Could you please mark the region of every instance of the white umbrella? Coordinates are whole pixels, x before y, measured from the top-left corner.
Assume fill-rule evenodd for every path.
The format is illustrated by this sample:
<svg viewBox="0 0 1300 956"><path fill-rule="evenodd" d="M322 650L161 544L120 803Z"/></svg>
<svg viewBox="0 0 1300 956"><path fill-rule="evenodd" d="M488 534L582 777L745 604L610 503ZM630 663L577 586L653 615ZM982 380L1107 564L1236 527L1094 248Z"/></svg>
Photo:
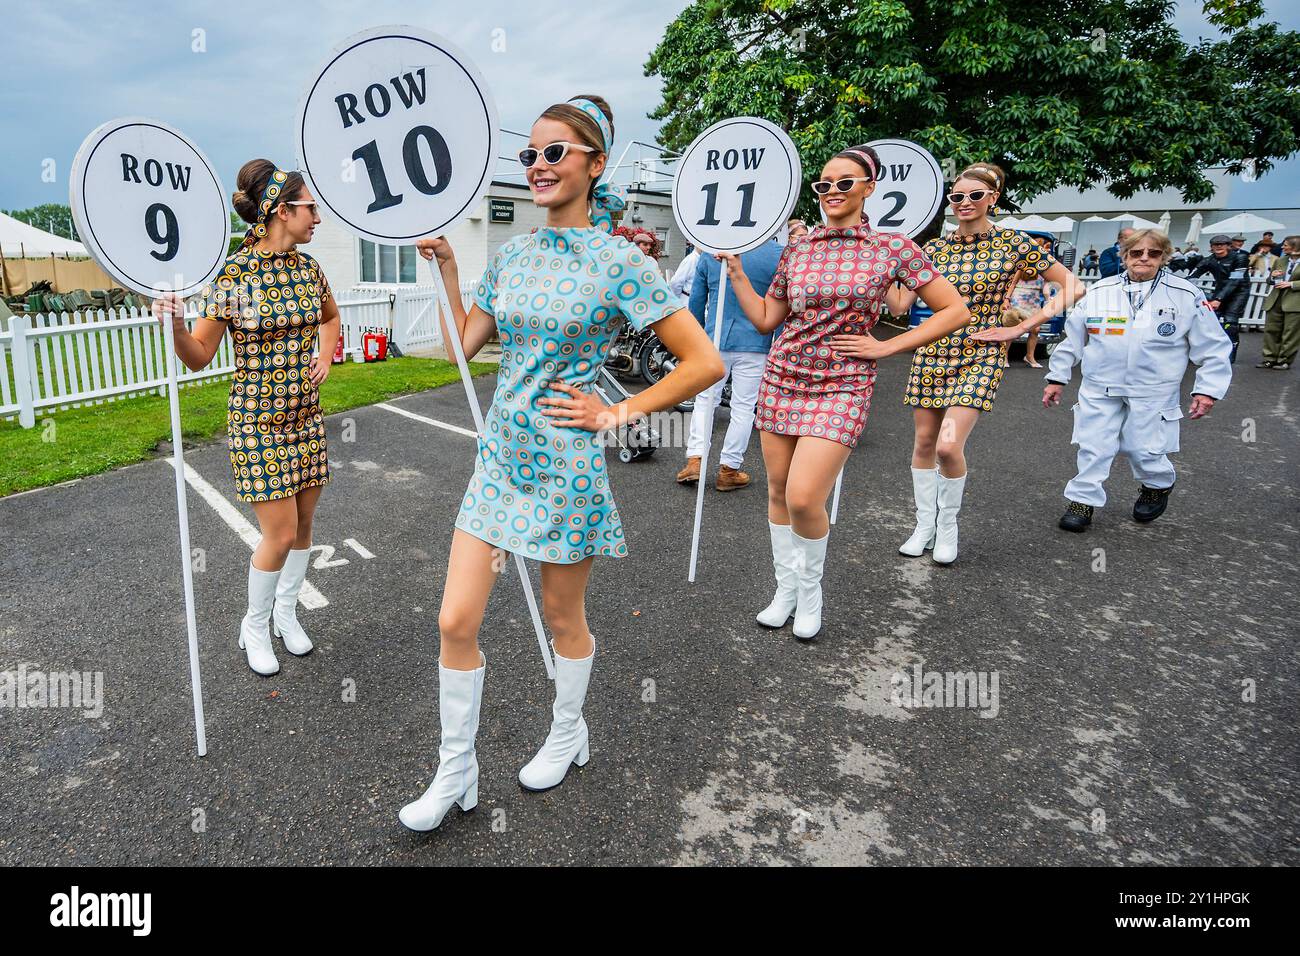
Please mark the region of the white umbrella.
<svg viewBox="0 0 1300 956"><path fill-rule="evenodd" d="M1172 218L1170 211L1165 211L1160 218L1157 228L1161 231L1168 234Z"/></svg>
<svg viewBox="0 0 1300 956"><path fill-rule="evenodd" d="M1055 222L1038 215L1030 215L1021 219L1017 228L1024 230L1042 231L1054 233L1060 231L1069 231L1058 229Z"/></svg>
<svg viewBox="0 0 1300 956"><path fill-rule="evenodd" d="M1121 214L1112 218L1110 221L1124 223L1126 227L1130 227L1136 229L1155 229L1159 228L1157 223L1132 214Z"/></svg>
<svg viewBox="0 0 1300 956"><path fill-rule="evenodd" d="M1261 233L1265 231L1277 231L1285 228L1285 224L1271 220L1249 213L1242 213L1216 223L1204 226L1205 231L1216 233L1236 234Z"/></svg>
<svg viewBox="0 0 1300 956"><path fill-rule="evenodd" d="M1052 220L1054 232L1063 233L1072 232L1077 222L1069 216L1061 215Z"/></svg>
<svg viewBox="0 0 1300 956"><path fill-rule="evenodd" d="M1195 243L1198 240L1202 230L1203 216L1199 211L1192 217L1188 232L1184 241L1187 244Z"/></svg>
<svg viewBox="0 0 1300 956"><path fill-rule="evenodd" d="M1013 229L1017 229L1022 228L1021 221L1017 217L1008 216L996 221L996 225L1002 228Z"/></svg>

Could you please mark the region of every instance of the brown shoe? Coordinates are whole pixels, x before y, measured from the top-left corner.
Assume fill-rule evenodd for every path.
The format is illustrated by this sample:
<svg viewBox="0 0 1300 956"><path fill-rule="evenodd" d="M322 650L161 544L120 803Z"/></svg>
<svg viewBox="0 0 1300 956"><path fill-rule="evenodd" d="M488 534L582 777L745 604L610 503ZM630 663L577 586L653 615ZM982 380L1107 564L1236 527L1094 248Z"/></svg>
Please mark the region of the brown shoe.
<svg viewBox="0 0 1300 956"><path fill-rule="evenodd" d="M701 456L688 457L686 464L676 476L676 482L684 484L693 484L698 482L700 477L701 461Z"/></svg>
<svg viewBox="0 0 1300 956"><path fill-rule="evenodd" d="M740 470L721 464L715 483L715 489L719 491L728 491L746 487L750 482L750 475Z"/></svg>

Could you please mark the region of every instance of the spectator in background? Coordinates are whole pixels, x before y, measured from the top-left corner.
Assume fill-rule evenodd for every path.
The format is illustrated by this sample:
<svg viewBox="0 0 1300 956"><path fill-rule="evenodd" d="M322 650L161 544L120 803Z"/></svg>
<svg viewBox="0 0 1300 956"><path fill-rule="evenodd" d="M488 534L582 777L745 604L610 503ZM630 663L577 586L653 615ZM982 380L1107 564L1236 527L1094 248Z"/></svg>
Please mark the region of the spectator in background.
<svg viewBox="0 0 1300 956"><path fill-rule="evenodd" d="M775 331L760 333L745 315L729 283L722 306L720 350L727 374L713 387L710 401L715 409L719 406L728 375L732 384L729 421L723 444L714 488L720 492L746 487L752 479L741 467L752 433L760 385ZM721 264L712 254L698 259L689 307L712 341L717 317ZM774 239L741 255L740 261L756 294L766 296L784 247ZM692 416L686 451L686 463L676 477L678 483L693 484L701 480L701 462L705 440L705 418L698 405Z"/></svg>
<svg viewBox="0 0 1300 956"><path fill-rule="evenodd" d="M1244 251L1245 238L1239 235L1231 238L1230 246L1233 252L1240 251Z"/></svg>
<svg viewBox="0 0 1300 956"><path fill-rule="evenodd" d="M791 242L808 234L809 230L807 225L803 220L796 218L791 218L787 224L787 231L788 235L787 242Z"/></svg>
<svg viewBox="0 0 1300 956"><path fill-rule="evenodd" d="M1099 267L1099 256L1096 248L1090 248L1083 258L1081 264L1081 268L1083 272L1091 272L1096 271Z"/></svg>
<svg viewBox="0 0 1300 956"><path fill-rule="evenodd" d="M670 281L670 289L682 299L688 302L690 298L696 269L700 255L698 250L692 244L688 249L688 253L682 261Z"/></svg>
<svg viewBox="0 0 1300 956"><path fill-rule="evenodd" d="M1270 277L1272 287L1264 303L1266 316L1262 360L1257 367L1284 370L1289 369L1300 349L1300 235L1285 237L1282 247L1284 255L1276 258Z"/></svg>
<svg viewBox="0 0 1300 956"><path fill-rule="evenodd" d="M1271 230L1263 233L1261 239L1252 247L1251 252L1252 257L1262 252L1267 252L1271 255L1276 257L1282 255L1282 246L1274 241L1274 234Z"/></svg>
<svg viewBox="0 0 1300 956"><path fill-rule="evenodd" d="M1120 250L1120 245L1126 237L1136 231L1131 227L1126 227L1119 230L1115 244L1103 251L1100 258L1099 269L1102 278L1117 275L1122 271L1123 265Z"/></svg>
<svg viewBox="0 0 1300 956"><path fill-rule="evenodd" d="M1004 324L1018 324L1031 316L1035 315L1046 305L1047 295L1045 279L1041 276L1023 279L1015 285L1009 298L1007 313L1003 320ZM1036 353L1038 342L1038 328L1036 325L1028 334L1024 361L1032 368L1042 368L1036 360ZM1047 256L1053 253L1051 238L1040 235L1031 235Z"/></svg>
<svg viewBox="0 0 1300 956"><path fill-rule="evenodd" d="M1249 258L1244 250L1231 248L1232 240L1227 235L1219 234L1210 239L1211 255L1202 259L1186 278L1193 281L1205 274L1211 274L1215 283L1214 289L1207 296L1209 306L1217 315L1232 343L1231 362L1235 362L1239 340L1239 323L1249 297Z"/></svg>
<svg viewBox="0 0 1300 956"><path fill-rule="evenodd" d="M625 239L635 245L649 258L657 262L663 256L662 243L651 230L641 227L621 226L614 230L613 234Z"/></svg>

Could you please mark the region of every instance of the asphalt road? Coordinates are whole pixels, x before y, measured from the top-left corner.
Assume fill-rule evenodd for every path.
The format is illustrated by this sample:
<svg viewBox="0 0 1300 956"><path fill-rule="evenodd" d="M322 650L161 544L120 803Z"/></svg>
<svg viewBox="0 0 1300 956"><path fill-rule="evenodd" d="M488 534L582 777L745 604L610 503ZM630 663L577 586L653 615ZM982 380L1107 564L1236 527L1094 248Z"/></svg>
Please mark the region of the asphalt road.
<svg viewBox="0 0 1300 956"><path fill-rule="evenodd" d="M609 468L632 553L596 564L587 613L599 650L585 714L592 730L592 761L547 795L521 792L514 775L545 737L551 698L520 588L511 573L496 587L481 638L489 665L478 745L482 773L479 809L420 836L399 826L396 809L423 791L436 762L436 618L454 516L472 468L473 440L373 406L328 420L335 479L319 507L316 541L333 549L307 576L329 605L299 612L318 649L265 680L250 672L235 644L250 549L205 499L190 491L192 546L203 551L196 584L209 754L195 757L171 467L159 460L0 502L0 670L102 673L103 713L88 717L76 709L0 708L0 864L460 863L1276 864L1300 862L1297 630L1297 372L1255 371L1260 336L1246 335L1232 391L1207 420L1184 423L1178 485L1165 517L1145 527L1127 517L1137 487L1120 458L1109 483L1112 502L1085 536L1056 530L1073 464L1068 407L1040 409L1041 377L1021 365L1010 369L996 408L974 433L959 562L946 568L895 553L911 524L904 358L883 364L867 432L849 464L827 566L825 632L808 646L752 623L771 591L761 456L751 443L752 488L707 496L699 581L686 584L693 492L673 483L681 449ZM975 671L987 680L984 706L898 707L894 675ZM469 428L463 393L454 385L391 403L429 418ZM228 501L235 502L226 450L217 444L186 451L186 461Z"/></svg>

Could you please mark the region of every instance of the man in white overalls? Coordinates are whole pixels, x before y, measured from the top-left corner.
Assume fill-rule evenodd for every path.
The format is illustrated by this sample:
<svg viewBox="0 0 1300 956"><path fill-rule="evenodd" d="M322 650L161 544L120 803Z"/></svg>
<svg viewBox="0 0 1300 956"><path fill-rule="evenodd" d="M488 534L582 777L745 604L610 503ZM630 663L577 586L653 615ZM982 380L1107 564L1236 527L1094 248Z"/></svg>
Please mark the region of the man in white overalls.
<svg viewBox="0 0 1300 956"><path fill-rule="evenodd" d="M1104 483L1116 452L1124 451L1141 488L1132 516L1137 522L1150 522L1164 512L1176 475L1167 453L1179 451L1180 410L1179 391L1189 360L1197 366L1189 417L1199 419L1225 394L1230 382L1232 345L1201 290L1164 268L1173 250L1167 236L1156 229L1135 230L1120 246L1124 272L1095 282L1068 315L1063 339L1051 354L1043 398L1044 407L1056 406L1077 362L1082 361L1083 378L1074 410L1073 443L1078 444L1077 475L1065 487L1069 507L1058 523L1065 530L1081 532L1090 524L1095 508L1105 505Z"/></svg>

